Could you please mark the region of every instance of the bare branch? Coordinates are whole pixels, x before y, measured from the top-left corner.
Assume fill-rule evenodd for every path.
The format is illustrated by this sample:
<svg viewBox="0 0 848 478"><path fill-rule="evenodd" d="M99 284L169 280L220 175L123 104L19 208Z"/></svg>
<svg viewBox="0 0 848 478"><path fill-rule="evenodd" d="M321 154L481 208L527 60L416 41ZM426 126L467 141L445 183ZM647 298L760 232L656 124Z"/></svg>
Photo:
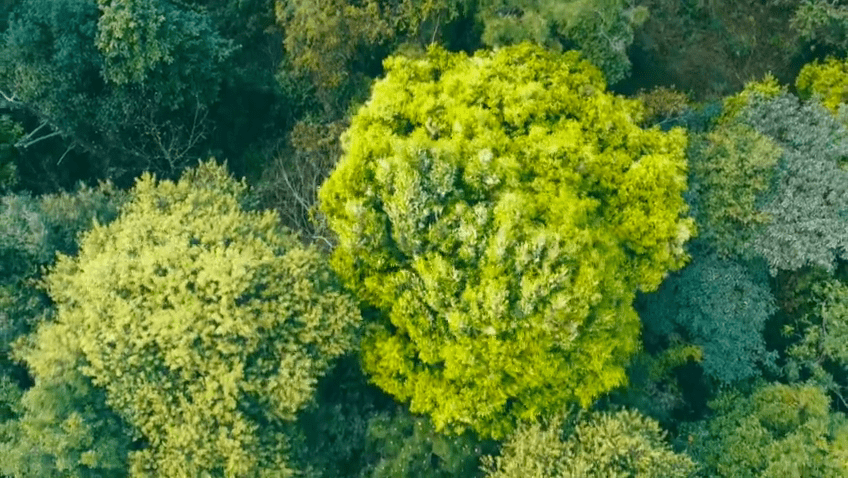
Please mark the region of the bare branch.
<svg viewBox="0 0 848 478"><path fill-rule="evenodd" d="M19 103L16 99L16 94L13 94L10 96L6 93L1 90L0 89L0 94L3 98L7 102L15 104Z"/></svg>
<svg viewBox="0 0 848 478"><path fill-rule="evenodd" d="M68 147L66 150L59 159L56 164L57 166L60 165L64 158L76 145L76 143L72 142Z"/></svg>
<svg viewBox="0 0 848 478"><path fill-rule="evenodd" d="M58 131L56 131L27 142L20 141L14 145L19 148L27 148L44 140L57 136L62 133Z"/></svg>

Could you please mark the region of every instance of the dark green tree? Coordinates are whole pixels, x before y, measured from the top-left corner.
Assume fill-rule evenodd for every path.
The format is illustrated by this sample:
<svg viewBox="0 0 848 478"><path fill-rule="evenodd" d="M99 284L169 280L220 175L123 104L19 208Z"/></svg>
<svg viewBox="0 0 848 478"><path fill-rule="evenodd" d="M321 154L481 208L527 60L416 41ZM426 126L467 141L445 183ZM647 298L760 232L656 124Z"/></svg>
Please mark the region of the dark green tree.
<svg viewBox="0 0 848 478"><path fill-rule="evenodd" d="M820 48L841 54L848 52L848 4L841 0L830 1L822 0L805 0L798 2L792 17L791 26L808 45L812 49Z"/></svg>
<svg viewBox="0 0 848 478"><path fill-rule="evenodd" d="M219 94L227 58L232 54L232 43L218 35L207 17L189 8L161 0L102 1L88 0L25 0L16 4L0 42L0 88L2 107L28 116L35 124L22 148L59 137L66 148L59 161L74 149L86 153L85 164L75 166L87 168L95 177L129 180L145 169L173 176L189 164L209 133L208 113Z"/></svg>
<svg viewBox="0 0 848 478"><path fill-rule="evenodd" d="M706 374L723 384L760 376L762 366L774 366L775 354L767 352L763 334L767 321L776 310L775 300L769 289L768 274L763 269L759 275L751 272L755 269L727 259L722 259L712 252L695 254L692 262L681 271L666 279L656 293L641 297L638 309L646 330L647 341L664 342L670 336L678 335L686 342L702 347L700 364Z"/></svg>
<svg viewBox="0 0 848 478"><path fill-rule="evenodd" d="M627 51L634 38L634 32L648 17L649 11L643 6L636 7L631 0L498 0L482 3L477 13L479 21L484 25L482 40L487 45L496 47L529 41L558 50L565 48L580 50L586 58L601 70L609 84L614 84L629 76L631 67Z"/></svg>

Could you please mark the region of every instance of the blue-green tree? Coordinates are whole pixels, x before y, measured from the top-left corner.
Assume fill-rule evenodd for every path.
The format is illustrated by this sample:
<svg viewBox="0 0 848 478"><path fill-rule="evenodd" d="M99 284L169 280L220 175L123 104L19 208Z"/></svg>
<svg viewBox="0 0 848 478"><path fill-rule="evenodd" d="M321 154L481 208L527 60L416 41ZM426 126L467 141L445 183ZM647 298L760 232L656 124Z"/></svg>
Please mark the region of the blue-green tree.
<svg viewBox="0 0 848 478"><path fill-rule="evenodd" d="M776 310L775 300L770 292L767 273L753 274L754 269L707 251L693 256L693 261L682 270L666 279L657 293L641 297L639 310L649 340L666 341L668 336L677 335L702 349L700 364L707 375L724 384L759 376L762 366L774 366L775 353L767 352L763 334L767 320Z"/></svg>

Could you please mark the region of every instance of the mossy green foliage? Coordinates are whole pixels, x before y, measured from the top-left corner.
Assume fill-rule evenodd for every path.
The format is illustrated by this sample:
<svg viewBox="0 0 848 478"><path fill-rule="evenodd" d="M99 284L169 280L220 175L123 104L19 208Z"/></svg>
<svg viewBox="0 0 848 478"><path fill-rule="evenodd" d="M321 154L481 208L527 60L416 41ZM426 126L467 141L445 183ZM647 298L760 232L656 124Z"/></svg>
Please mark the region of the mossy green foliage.
<svg viewBox="0 0 848 478"><path fill-rule="evenodd" d="M689 477L696 466L687 455L675 453L665 440L665 433L656 421L630 409L614 412L590 413L582 417L574 424L560 417L545 426L538 424L524 425L506 441L499 457L484 456L484 468L487 472L487 478L598 478L619 477L662 478Z"/></svg>
<svg viewBox="0 0 848 478"><path fill-rule="evenodd" d="M636 7L628 0L498 0L482 6L477 14L483 26L482 40L487 45L496 47L530 41L546 47L560 50L564 47L579 49L586 58L601 70L611 85L629 76L631 65L626 51L633 41L634 31L648 18L648 11L644 6Z"/></svg>
<svg viewBox="0 0 848 478"><path fill-rule="evenodd" d="M340 242L333 256L334 267L360 298L384 314L370 325L362 350L363 365L374 383L418 412L430 413L437 430L472 428L485 436L502 437L521 419L532 419L573 400L584 405L625 381L624 365L639 346L639 321L631 305L636 290L655 290L667 272L682 267L686 259L683 245L694 230L681 194L685 188L684 133L677 128L669 133L638 128L642 104L606 94L600 72L573 52L558 55L526 44L468 57L434 47L421 59L394 57L386 61L387 77L376 84L370 101L355 116L344 140L345 155L319 192L321 207Z"/></svg>
<svg viewBox="0 0 848 478"><path fill-rule="evenodd" d="M792 342L787 351L787 358L785 368L787 378L792 381L811 380L835 395L845 404L848 389L848 385L845 381L844 371L848 365L848 286L842 281L832 278L814 281L810 286L806 297L810 310L784 326L783 334Z"/></svg>
<svg viewBox="0 0 848 478"><path fill-rule="evenodd" d="M735 391L723 393L709 404L716 415L688 430L691 451L703 466L700 476L745 477L814 477L836 478L848 475L848 421L842 413L831 411L828 397L821 388L807 385L768 384L759 386L748 396Z"/></svg>
<svg viewBox="0 0 848 478"><path fill-rule="evenodd" d="M801 97L805 99L816 98L832 113L837 114L841 104L848 100L848 64L843 58L842 60L832 57L827 57L823 62L815 61L804 66L797 76L795 84Z"/></svg>
<svg viewBox="0 0 848 478"><path fill-rule="evenodd" d="M637 97L645 106L645 111L644 124L650 126L655 124L663 126L673 121L681 119L686 112L691 109L692 105L690 100L687 94L672 88L662 86L658 86L646 92L640 91Z"/></svg>
<svg viewBox="0 0 848 478"><path fill-rule="evenodd" d="M105 391L106 403L131 425L146 446L128 456L131 476L209 477L286 476L293 473L286 461L286 425L312 397L315 383L332 359L352 349L360 316L353 300L338 287L336 280L317 249L304 248L280 226L275 212L244 212L240 202L247 186L230 178L225 169L211 161L185 173L179 182L159 181L147 173L138 180L118 219L107 225L97 225L83 236L78 257L61 255L44 282L58 309L56 321L41 326L22 355L36 379L80 372Z"/></svg>
<svg viewBox="0 0 848 478"><path fill-rule="evenodd" d="M775 142L745 124L727 123L694 138L689 149L690 179L690 188L687 193L699 228L699 237L714 247L721 256L730 257L743 256L757 227L769 223L771 217L762 210L762 197L771 188L779 159L784 151Z"/></svg>

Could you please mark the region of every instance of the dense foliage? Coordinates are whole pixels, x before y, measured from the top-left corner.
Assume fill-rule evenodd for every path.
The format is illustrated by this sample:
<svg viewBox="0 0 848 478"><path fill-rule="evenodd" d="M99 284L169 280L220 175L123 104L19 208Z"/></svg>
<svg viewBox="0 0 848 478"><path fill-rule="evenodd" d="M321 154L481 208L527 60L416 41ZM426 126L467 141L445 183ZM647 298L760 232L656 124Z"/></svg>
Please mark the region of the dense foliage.
<svg viewBox="0 0 848 478"><path fill-rule="evenodd" d="M767 320L777 310L763 273L758 277L742 265L731 260L721 259L712 253L694 257L693 263L664 282L659 291L645 300L640 315L645 325L646 340L661 340L673 335L679 335L684 341L695 344L702 349L700 355L704 373L720 382L727 383L760 375L759 366L773 364L774 354L767 353L763 333Z"/></svg>
<svg viewBox="0 0 848 478"><path fill-rule="evenodd" d="M682 132L643 131L637 125L642 105L608 95L598 71L572 54L556 55L527 44L469 58L434 48L420 61L396 57L386 61L387 77L376 85L371 100L355 115L346 136L345 155L320 191L321 207L340 240L332 259L341 276L366 302L381 310L389 320L372 324L363 345L364 366L376 384L417 411L430 413L437 427L472 428L484 435L502 437L517 419L532 419L570 400L588 405L594 398L623 382L626 360L637 348L638 321L630 304L636 290L655 290L668 270L681 267L686 259L682 246L693 230L681 194L685 187Z"/></svg>
<svg viewBox="0 0 848 478"><path fill-rule="evenodd" d="M690 429L689 441L693 453L705 466L703 476L749 476L753 477L804 476L839 477L848 473L848 421L842 413L831 411L828 398L820 389L811 386L770 384L758 386L749 397L732 392L722 394L710 404L715 416L708 422Z"/></svg>
<svg viewBox="0 0 848 478"><path fill-rule="evenodd" d="M484 26L482 40L486 45L499 46L520 43L528 40L555 50L566 48L580 50L590 62L600 69L609 83L616 83L630 75L631 64L626 52L634 37L634 29L639 27L649 17L648 9L643 6L636 7L626 0L604 0L600 1L574 0L563 1L549 0L500 0L487 3L478 14Z"/></svg>
<svg viewBox="0 0 848 478"><path fill-rule="evenodd" d="M695 467L689 456L673 452L664 440L664 433L655 421L631 410L623 410L610 413L590 414L581 418L575 423L570 423L561 416L545 427L537 424L518 430L505 444L501 457L484 457L484 467L488 470L487 478L517 478L529 476L543 478L578 477L593 478L635 476L650 478L688 477Z"/></svg>
<svg viewBox="0 0 848 478"><path fill-rule="evenodd" d="M285 457L285 425L312 398L316 377L322 374L332 359L351 349L359 316L352 300L335 285L335 280L316 249L305 249L278 227L274 213L242 212L239 200L246 186L229 178L222 168L209 161L183 175L179 182L157 182L147 174L137 182L119 218L105 227L97 225L83 236L78 257L62 256L46 278L47 289L58 308L56 321L39 328L24 358L36 377L36 391L44 380L76 370L105 392L105 402L130 424L148 446L129 455L131 475L189 477L217 471L229 476L283 476L290 473Z"/></svg>
<svg viewBox="0 0 848 478"><path fill-rule="evenodd" d="M668 477L843 477L848 471L848 191L848 1L831 0L0 0L0 478L139 477L231 478L296 476L311 478L646 476Z"/></svg>

